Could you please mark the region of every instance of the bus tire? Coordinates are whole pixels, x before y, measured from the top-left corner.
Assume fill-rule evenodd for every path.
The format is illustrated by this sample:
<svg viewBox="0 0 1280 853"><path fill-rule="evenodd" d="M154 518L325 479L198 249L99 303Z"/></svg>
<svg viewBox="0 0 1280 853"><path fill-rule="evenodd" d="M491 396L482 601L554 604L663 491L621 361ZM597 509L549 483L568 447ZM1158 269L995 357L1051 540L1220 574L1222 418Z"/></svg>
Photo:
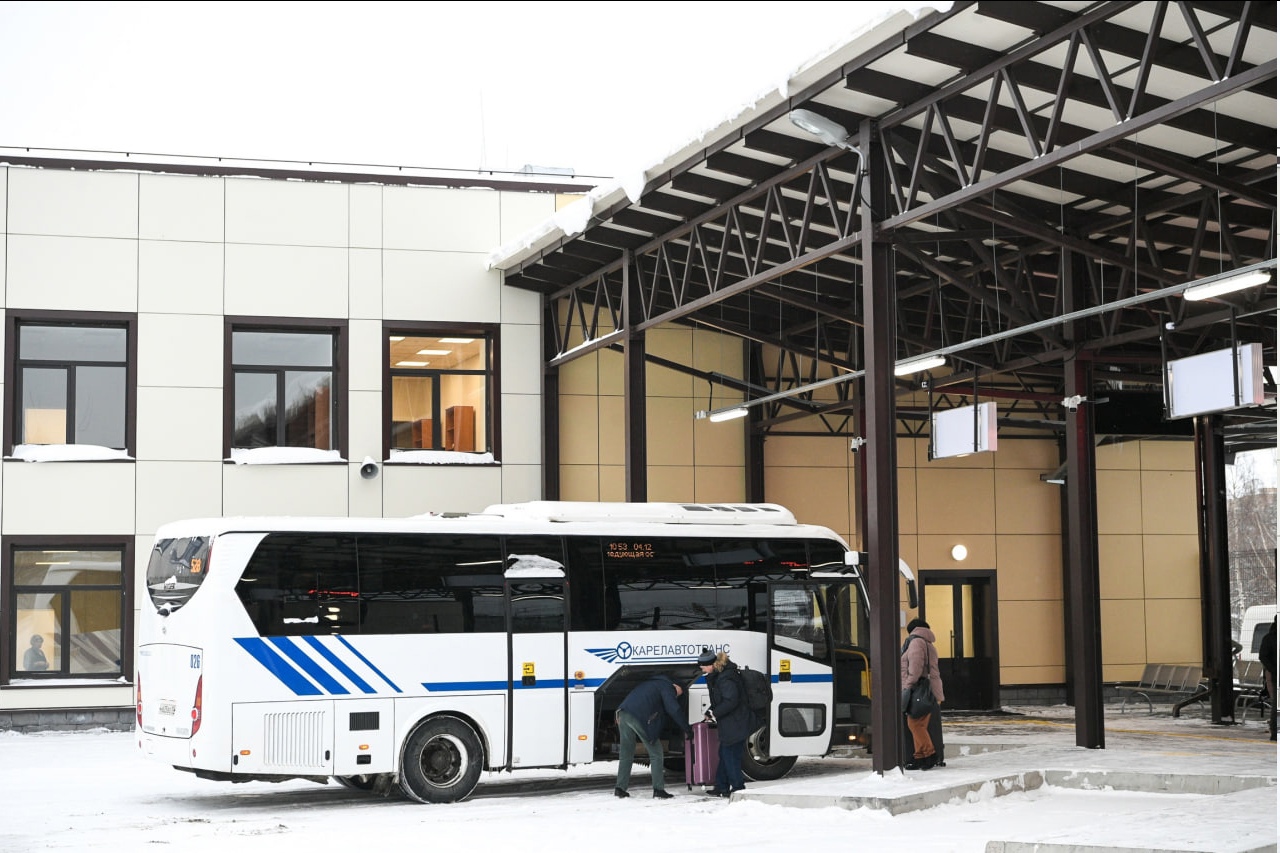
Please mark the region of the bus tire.
<svg viewBox="0 0 1280 853"><path fill-rule="evenodd" d="M483 751L480 738L471 726L457 717L439 716L427 719L418 725L406 742L399 777L400 787L408 797L423 803L449 803L463 800L472 793L478 782L483 766Z"/></svg>
<svg viewBox="0 0 1280 853"><path fill-rule="evenodd" d="M742 769L745 776L752 781L772 781L782 778L793 768L797 760L796 756L770 757L761 744L763 729L750 736L744 746Z"/></svg>

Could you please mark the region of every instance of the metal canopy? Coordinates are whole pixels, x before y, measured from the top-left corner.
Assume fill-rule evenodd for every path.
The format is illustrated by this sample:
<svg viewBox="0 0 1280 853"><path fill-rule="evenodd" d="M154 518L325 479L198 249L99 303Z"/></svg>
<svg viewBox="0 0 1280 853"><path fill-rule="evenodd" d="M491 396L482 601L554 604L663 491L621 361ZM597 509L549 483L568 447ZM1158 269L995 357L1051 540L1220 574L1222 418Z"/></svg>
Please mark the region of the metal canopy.
<svg viewBox="0 0 1280 853"><path fill-rule="evenodd" d="M756 344L758 386L675 365L758 398L778 393L754 423L757 431L853 434L859 383L836 380L837 402L795 388L864 371L861 227L869 215L878 241L889 243L898 359L945 350L952 370L936 379L936 407L966 404L973 395L999 399L1007 425L1063 430L1064 364L1071 357L1092 362L1093 399L1162 393L1163 361L1248 342L1262 343L1265 364L1276 365L1276 282L1204 302L1187 302L1178 293L1188 282L1255 265L1271 268L1276 259L1276 6L1259 2L968 2L919 18L899 12L796 74L785 96L777 91L645 174L644 188L634 200L618 189L593 194L590 221L579 233L554 230L494 262L509 285L547 295L555 365L665 322L717 330ZM885 210L870 209L861 152L827 145L789 120L801 108L841 124L855 140L865 124L887 183ZM1274 388L1268 376L1268 405L1224 415L1226 452L1276 445ZM922 434L927 420L920 407L900 406L896 412L899 434ZM1148 417L1144 429L1189 434L1187 429ZM623 323L624 276L634 290L629 324ZM1069 305L1081 318L1067 334L1059 320ZM920 391L918 378L899 381L899 393Z"/></svg>

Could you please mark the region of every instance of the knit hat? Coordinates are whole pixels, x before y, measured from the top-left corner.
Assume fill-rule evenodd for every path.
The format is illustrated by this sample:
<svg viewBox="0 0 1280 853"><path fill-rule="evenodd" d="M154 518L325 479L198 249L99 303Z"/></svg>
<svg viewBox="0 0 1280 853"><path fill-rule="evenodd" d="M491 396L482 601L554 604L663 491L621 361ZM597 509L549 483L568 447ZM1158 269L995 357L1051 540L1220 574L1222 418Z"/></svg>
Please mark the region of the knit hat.
<svg viewBox="0 0 1280 853"><path fill-rule="evenodd" d="M708 648L704 648L697 661L699 666L709 666L715 664L717 657L715 653Z"/></svg>

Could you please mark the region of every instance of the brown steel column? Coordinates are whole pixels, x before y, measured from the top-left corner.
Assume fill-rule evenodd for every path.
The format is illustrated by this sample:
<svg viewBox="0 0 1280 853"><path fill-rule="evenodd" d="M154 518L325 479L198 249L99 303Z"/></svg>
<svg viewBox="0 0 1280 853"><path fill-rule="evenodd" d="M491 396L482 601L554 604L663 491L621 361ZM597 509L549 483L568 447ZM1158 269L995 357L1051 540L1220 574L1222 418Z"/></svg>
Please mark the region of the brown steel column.
<svg viewBox="0 0 1280 853"><path fill-rule="evenodd" d="M541 464L542 500L560 500L560 463L559 367L550 364L557 354L555 335L556 322L554 315L555 306L551 299L544 297L543 306L541 393L542 421Z"/></svg>
<svg viewBox="0 0 1280 853"><path fill-rule="evenodd" d="M1195 417L1195 434L1201 590L1202 637L1204 675L1210 679L1211 721L1222 725L1226 716L1234 720L1234 669L1229 644L1231 634L1229 556L1223 421L1220 413Z"/></svg>
<svg viewBox="0 0 1280 853"><path fill-rule="evenodd" d="M749 415L744 421L745 501L752 503L765 502L764 446L765 434L754 425L760 416L760 406L749 408ZM748 384L757 387L766 387L766 382L761 373L761 344L747 341L744 350L743 374Z"/></svg>
<svg viewBox="0 0 1280 853"><path fill-rule="evenodd" d="M883 157L873 150L870 122L864 122L860 130L859 146L868 169L864 191L868 200L861 208L861 284L864 324L864 398L866 410L866 443L858 459L866 480L866 547L869 557L869 574L872 695L873 770L881 774L901 765L903 716L900 708L897 484L894 367L896 341L894 283L891 277L892 245L876 236L873 212L890 210Z"/></svg>
<svg viewBox="0 0 1280 853"><path fill-rule="evenodd" d="M644 331L634 331L632 308L640 303L630 274L632 257L629 251L624 256L623 273L623 306L622 319L624 332L623 347L624 373L624 440L626 501L647 502L647 419L645 339Z"/></svg>

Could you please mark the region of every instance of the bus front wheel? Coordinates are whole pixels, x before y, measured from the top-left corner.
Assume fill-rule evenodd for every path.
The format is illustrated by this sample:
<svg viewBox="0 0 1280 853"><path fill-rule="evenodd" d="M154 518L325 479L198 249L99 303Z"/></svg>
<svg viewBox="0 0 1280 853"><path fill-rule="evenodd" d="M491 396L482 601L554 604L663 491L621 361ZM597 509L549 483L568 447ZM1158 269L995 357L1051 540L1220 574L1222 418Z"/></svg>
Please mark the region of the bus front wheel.
<svg viewBox="0 0 1280 853"><path fill-rule="evenodd" d="M423 803L447 803L459 801L470 795L478 783L483 763L483 753L480 738L469 724L455 717L443 716L428 719L420 724L406 742L400 777L400 786L407 796Z"/></svg>
<svg viewBox="0 0 1280 853"><path fill-rule="evenodd" d="M769 757L762 741L764 730L762 729L749 737L744 747L742 769L745 776L752 781L771 781L779 779L786 775L795 765L797 758L793 756Z"/></svg>

